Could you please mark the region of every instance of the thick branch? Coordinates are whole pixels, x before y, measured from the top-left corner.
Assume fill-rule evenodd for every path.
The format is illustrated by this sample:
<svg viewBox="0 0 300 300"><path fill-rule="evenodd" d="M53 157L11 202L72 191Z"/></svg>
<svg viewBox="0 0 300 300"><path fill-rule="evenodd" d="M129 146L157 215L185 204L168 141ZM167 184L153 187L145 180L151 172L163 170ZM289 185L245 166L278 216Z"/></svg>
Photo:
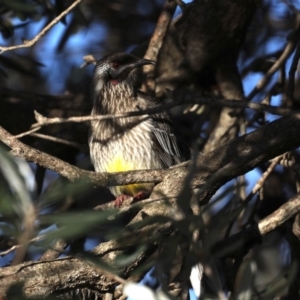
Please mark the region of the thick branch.
<svg viewBox="0 0 300 300"><path fill-rule="evenodd" d="M300 211L300 194L296 194L295 196L291 198L288 202L284 204L270 215L258 222L257 226L252 226L243 231L233 235L226 239L217 243L213 248L213 254L220 253L221 256L226 256L231 253L235 253L237 249L241 247L246 246L246 251L248 250L247 248L254 244L259 242L260 238L270 232L277 228L290 219L297 215Z"/></svg>
<svg viewBox="0 0 300 300"><path fill-rule="evenodd" d="M296 194L295 196L291 198L288 202L283 205L269 216L262 220L258 223L258 228L261 235L265 235L275 229L281 225L289 219L297 215L300 211L300 194Z"/></svg>
<svg viewBox="0 0 300 300"><path fill-rule="evenodd" d="M109 276L105 276L101 275L101 272L87 263L71 257L66 257L66 258L48 261L26 262L22 264L1 269L0 274L0 279L1 285L0 290L0 294L4 295L7 288L13 283L24 282L24 286L23 290L27 296L35 296L45 297L55 293L63 293L74 289L80 289L88 285L91 290L105 292L113 291L113 289L116 284L115 280L109 280ZM113 251L115 244L111 242L107 242L102 244L101 250L96 253L104 257L105 261L105 251L109 250ZM112 263L109 259L109 255L107 253L108 262Z"/></svg>
<svg viewBox="0 0 300 300"><path fill-rule="evenodd" d="M197 165L198 171L192 183L193 186L202 186L201 201L207 201L211 197L220 186L230 180L251 170L260 164L279 155L296 148L300 146L300 137L298 129L300 126L300 119L293 117L285 117L268 124L257 130L234 140L219 148L205 154L200 154L197 161ZM0 127L0 140L10 147L16 155L23 157L27 160L37 163L44 167L52 170L73 181L81 178L85 178L94 184L106 186L115 185L122 185L130 183L143 182L162 182L155 187L155 199L160 198L162 193L170 197L176 197L180 191L182 183L188 171L188 166L185 164L182 166L166 170L132 171L121 173L103 173L99 174L82 170L44 153L28 146L15 139L6 131Z"/></svg>
<svg viewBox="0 0 300 300"><path fill-rule="evenodd" d="M297 118L287 117L275 121L266 125L260 129L232 141L220 148L208 153L199 156L197 160L197 173L193 180L191 185L200 187L200 201L207 201L218 188L227 181L252 169L262 163L287 151L300 146L300 137L299 132L300 122ZM102 292L111 291L115 285L115 281L107 279L101 272L74 258L66 258L47 262L30 262L15 266L3 268L0 272L1 285L4 290L10 284L26 280L24 289L27 295L48 295L56 291L62 292L67 289L74 289L84 287L86 282L90 283L91 288ZM180 191L182 182L188 171L187 163L165 171L163 182L157 185L152 197L156 194L160 197L162 193L170 197L176 197ZM4 130L0 130L0 138L13 148L18 149L19 155L39 161L48 168L52 168L53 158L39 151L33 149L6 135ZM263 234L275 228L270 225L270 219L277 226L293 215L299 207L295 201L296 206L288 204L289 210L285 206L280 209L279 213L275 213L259 223L259 228ZM112 264L117 250L113 250L118 246L112 241L98 245L96 252L102 256L108 264ZM159 201L154 201L145 206L140 214L151 215L155 212L166 216L172 213L169 206L165 206ZM67 175L63 168L68 168L68 164L61 162L62 174ZM128 172L125 177L131 173L146 176L146 172ZM118 274L125 278L123 271L128 268L117 270ZM111 174L112 177L117 177L121 174Z"/></svg>
<svg viewBox="0 0 300 300"><path fill-rule="evenodd" d="M66 258L40 262L27 262L17 266L11 266L0 269L0 279L1 285L0 290L0 294L4 294L7 287L14 283L24 282L24 291L27 296L35 297L40 296L44 297L56 293L62 293L74 289L80 289L86 286L88 281L89 288L97 293L113 292L117 281L110 279L110 276L104 276L109 272L96 269L87 263L71 257ZM219 243L215 248L214 253L221 253L222 257L225 254L224 250L227 246L233 252L233 248L240 247L254 238L264 235L273 230L297 214L300 210L300 195L296 194L290 201L283 205L272 214L259 222L256 230L252 228L234 235ZM108 264L114 265L113 261L116 253L118 252L116 242L110 241L99 245L95 250L95 254L99 255ZM126 277L130 269L129 265L114 271ZM144 258L148 257L145 254ZM112 274L111 278L115 277ZM137 260L141 259L140 256Z"/></svg>
<svg viewBox="0 0 300 300"><path fill-rule="evenodd" d="M80 169L44 152L35 149L26 145L7 132L4 128L0 127L0 140L5 144L12 149L12 153L17 156L25 158L27 161L32 162L51 170L72 181L75 181L81 179L85 179L95 185L101 186L122 185L134 182L140 182L146 179L146 182L160 182L163 177L164 170L146 170L139 171L135 174L134 172L127 172L115 174L111 173L96 173Z"/></svg>
<svg viewBox="0 0 300 300"><path fill-rule="evenodd" d="M208 201L218 188L230 180L248 172L263 163L277 156L300 146L300 137L299 132L300 120L293 117L282 118L268 124L257 130L231 141L219 148L205 154L199 154L197 161L197 172L191 184L194 187L201 187L199 194L199 200L204 202ZM159 194L163 193L171 197L176 197L179 193L181 189L181 184L188 172L187 168L171 169L166 173L162 182L155 187L155 192L151 197L156 198Z"/></svg>

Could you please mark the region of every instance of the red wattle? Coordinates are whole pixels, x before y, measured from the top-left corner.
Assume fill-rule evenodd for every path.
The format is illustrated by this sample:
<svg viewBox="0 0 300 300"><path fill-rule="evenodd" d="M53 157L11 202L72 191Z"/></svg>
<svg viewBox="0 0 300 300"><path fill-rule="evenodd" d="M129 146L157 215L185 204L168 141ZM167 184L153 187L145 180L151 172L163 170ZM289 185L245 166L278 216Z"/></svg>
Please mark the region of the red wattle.
<svg viewBox="0 0 300 300"><path fill-rule="evenodd" d="M118 80L114 79L112 79L110 80L111 84L116 85L118 84Z"/></svg>

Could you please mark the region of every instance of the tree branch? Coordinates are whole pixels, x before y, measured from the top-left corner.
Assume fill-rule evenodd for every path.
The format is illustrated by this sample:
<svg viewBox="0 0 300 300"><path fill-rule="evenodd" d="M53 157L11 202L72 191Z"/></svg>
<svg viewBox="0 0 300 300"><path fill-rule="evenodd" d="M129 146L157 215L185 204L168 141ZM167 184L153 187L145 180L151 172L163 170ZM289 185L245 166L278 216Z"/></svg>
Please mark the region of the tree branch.
<svg viewBox="0 0 300 300"><path fill-rule="evenodd" d="M300 126L300 122L299 118L291 117L284 117L268 124L257 130L236 139L213 151L198 156L197 161L197 173L192 183L193 188L201 186L201 192L199 196L201 201L208 201L210 198L220 186L230 180L251 170L260 164L286 152L294 149L300 146L300 138L298 130ZM38 164L44 167L52 170L72 181L80 179L86 179L96 185L106 186L121 185L140 182L162 182L155 187L154 199L161 198L161 194L176 198L181 189L183 181L188 171L188 164L184 164L178 167L174 167L166 170L149 170L133 171L118 173L98 173L82 170L52 156L37 150L26 145L16 139L6 131L0 127L0 140L12 149L14 154L23 157L27 160Z"/></svg>
<svg viewBox="0 0 300 300"><path fill-rule="evenodd" d="M196 104L209 105L217 107L244 108L248 108L253 110L258 111L268 112L275 115L286 116L294 116L300 119L300 113L289 109L263 104L244 101L236 100L228 100L217 98L206 98L198 96L187 96L183 98L185 99L180 99L171 103L155 107L155 108L139 111L134 111L126 113L91 116L92 115L86 116L63 118L58 117L52 118L48 118L35 111L37 123L33 124L31 129L27 131L14 136L14 138L20 138L24 136L29 135L39 130L41 127L46 126L53 124L70 123L75 122L73 123L89 122L93 120L104 120L121 118L125 118L133 116L150 115L155 114L159 112L165 111L170 109L181 105L192 104Z"/></svg>
<svg viewBox="0 0 300 300"><path fill-rule="evenodd" d="M136 174L129 172L115 174L111 173L96 173L80 169L44 152L35 149L26 145L7 132L4 128L0 127L0 140L5 144L12 149L12 153L17 156L25 158L28 162L33 162L41 166L51 170L72 181L75 181L81 179L85 179L95 185L100 186L122 185L130 183L134 181L139 182L145 179L145 182L160 182L163 178L164 170L147 170L137 171Z"/></svg>
<svg viewBox="0 0 300 300"><path fill-rule="evenodd" d="M268 124L257 130L237 138L210 152L203 154L199 154L197 158L197 171L191 183L192 188L196 187L200 189L198 196L200 202L207 202L217 190L217 189L230 180L248 172L263 163L275 157L300 146L300 138L298 129L300 125L300 119L292 117L284 117ZM154 190L151 197L156 198L162 193L170 197L176 197L181 190L183 181L188 171L187 167L185 167L168 170L165 174L162 182L157 185Z"/></svg>
<svg viewBox="0 0 300 300"><path fill-rule="evenodd" d="M299 134L300 120L292 117L285 117L268 124L255 131L231 141L220 148L208 153L199 155L197 159L197 172L191 183L191 187L197 187L201 190L198 195L200 202L208 201L218 188L229 180L247 172L259 165L285 152L300 146L300 138ZM26 294L31 296L48 295L54 292L61 292L71 289L81 288L88 281L91 288L103 292L111 292L115 286L115 281L109 280L98 271L86 263L73 258L66 258L47 262L27 263L16 266L7 267L0 270L1 288L4 289L13 283L25 281L24 289ZM155 200L155 194L161 198L163 194L170 198L178 196L184 179L188 173L188 164L161 171L163 181L155 187L151 197ZM40 163L45 167L52 169L56 163L51 156L27 146L15 139L11 139L10 135L0 128L0 139L21 156ZM281 209L279 214L271 214L270 219L261 220L259 228L263 234L274 229L268 220L272 220L279 225L294 214L299 203L295 203L287 209ZM157 214L165 216L171 216L176 208L170 210L170 206L164 205L164 200L150 201L137 215L142 220L143 216ZM94 250L109 264L114 265L113 259L119 245L115 240L100 245ZM60 161L60 174L68 178L73 171L77 168ZM128 180L130 173L139 174L141 182L147 175L147 171L126 172L125 178ZM89 174L89 180L96 182L96 173L84 171L76 175L76 179L81 174ZM115 272L125 278L124 270L128 270L128 266ZM116 182L123 174L110 174ZM103 174L98 174L100 179ZM68 171L69 167L73 168Z"/></svg>
<svg viewBox="0 0 300 300"><path fill-rule="evenodd" d="M117 282L113 279L114 275L110 276L107 271L98 269L85 262L72 257L39 262L28 262L15 266L10 266L0 269L0 277L1 283L0 290L0 294L4 294L6 290L11 284L24 283L23 291L27 296L36 297L40 296L45 297L55 293L63 293L72 290L80 289L85 286L87 281L89 284L89 288L97 293L102 293L113 292ZM213 253L216 255L221 254L222 256L229 254L229 252L224 252L225 247L231 251L236 250L252 239L262 236L270 232L300 212L300 194L297 194L290 200L269 216L259 222L257 228L251 228L238 233L223 241L217 243L214 247ZM119 251L118 246L115 241L109 241L99 245L93 252L104 260L108 264L115 265L113 261L115 256L115 253ZM121 274L125 279L128 275L131 268L127 265L115 270L116 274Z"/></svg>
<svg viewBox="0 0 300 300"><path fill-rule="evenodd" d="M277 228L290 219L297 215L300 211L300 194L295 194L288 202L284 204L271 214L262 220L258 222L258 224L250 227L244 230L233 235L222 241L216 243L213 247L212 253L216 255L220 254L223 257L235 253L237 249L255 243L259 242L260 238L270 232ZM249 249L245 249L246 251Z"/></svg>
<svg viewBox="0 0 300 300"><path fill-rule="evenodd" d="M295 49L297 45L299 39L300 31L300 15L299 12L296 16L296 28L292 31L288 37L288 42L280 57L277 60L267 72L264 76L257 84L255 87L246 98L248 102L249 101L259 92L266 86L272 77L280 68L283 64L290 56Z"/></svg>
<svg viewBox="0 0 300 300"><path fill-rule="evenodd" d="M12 46L7 47L1 46L0 47L0 54L4 53L4 52L22 48L26 48L31 47L37 43L42 36L43 36L56 24L66 15L82 1L83 0L75 0L75 2L73 3L64 11L51 22L45 27L43 29L40 33L36 35L33 39L29 40L25 40L23 44Z"/></svg>
<svg viewBox="0 0 300 300"><path fill-rule="evenodd" d="M149 44L148 48L144 57L157 63L157 59L160 50L163 44L164 39L176 8L176 3L166 0L161 14L157 22L156 27ZM146 65L143 69L146 76L146 90L154 92L155 90L154 67L150 65Z"/></svg>

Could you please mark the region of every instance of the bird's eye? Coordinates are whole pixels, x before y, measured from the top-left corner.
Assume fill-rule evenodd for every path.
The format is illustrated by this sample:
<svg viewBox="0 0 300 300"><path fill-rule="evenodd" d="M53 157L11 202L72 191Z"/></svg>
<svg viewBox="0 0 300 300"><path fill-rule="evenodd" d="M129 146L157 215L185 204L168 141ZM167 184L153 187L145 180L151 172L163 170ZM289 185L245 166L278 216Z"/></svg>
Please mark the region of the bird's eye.
<svg viewBox="0 0 300 300"><path fill-rule="evenodd" d="M119 63L117 62L112 62L112 67L114 68L118 68L119 67Z"/></svg>

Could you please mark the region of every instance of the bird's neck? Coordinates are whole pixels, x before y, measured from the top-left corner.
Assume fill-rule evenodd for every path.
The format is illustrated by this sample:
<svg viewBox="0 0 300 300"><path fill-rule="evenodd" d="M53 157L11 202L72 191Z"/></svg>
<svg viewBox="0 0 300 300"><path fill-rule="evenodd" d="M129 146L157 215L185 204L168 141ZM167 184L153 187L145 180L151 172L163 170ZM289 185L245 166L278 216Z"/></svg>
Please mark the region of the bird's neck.
<svg viewBox="0 0 300 300"><path fill-rule="evenodd" d="M111 82L106 83L103 87L96 92L94 98L94 113L99 114L110 114L123 113L135 110L136 104L136 92L133 87L125 82L117 82L119 83Z"/></svg>

